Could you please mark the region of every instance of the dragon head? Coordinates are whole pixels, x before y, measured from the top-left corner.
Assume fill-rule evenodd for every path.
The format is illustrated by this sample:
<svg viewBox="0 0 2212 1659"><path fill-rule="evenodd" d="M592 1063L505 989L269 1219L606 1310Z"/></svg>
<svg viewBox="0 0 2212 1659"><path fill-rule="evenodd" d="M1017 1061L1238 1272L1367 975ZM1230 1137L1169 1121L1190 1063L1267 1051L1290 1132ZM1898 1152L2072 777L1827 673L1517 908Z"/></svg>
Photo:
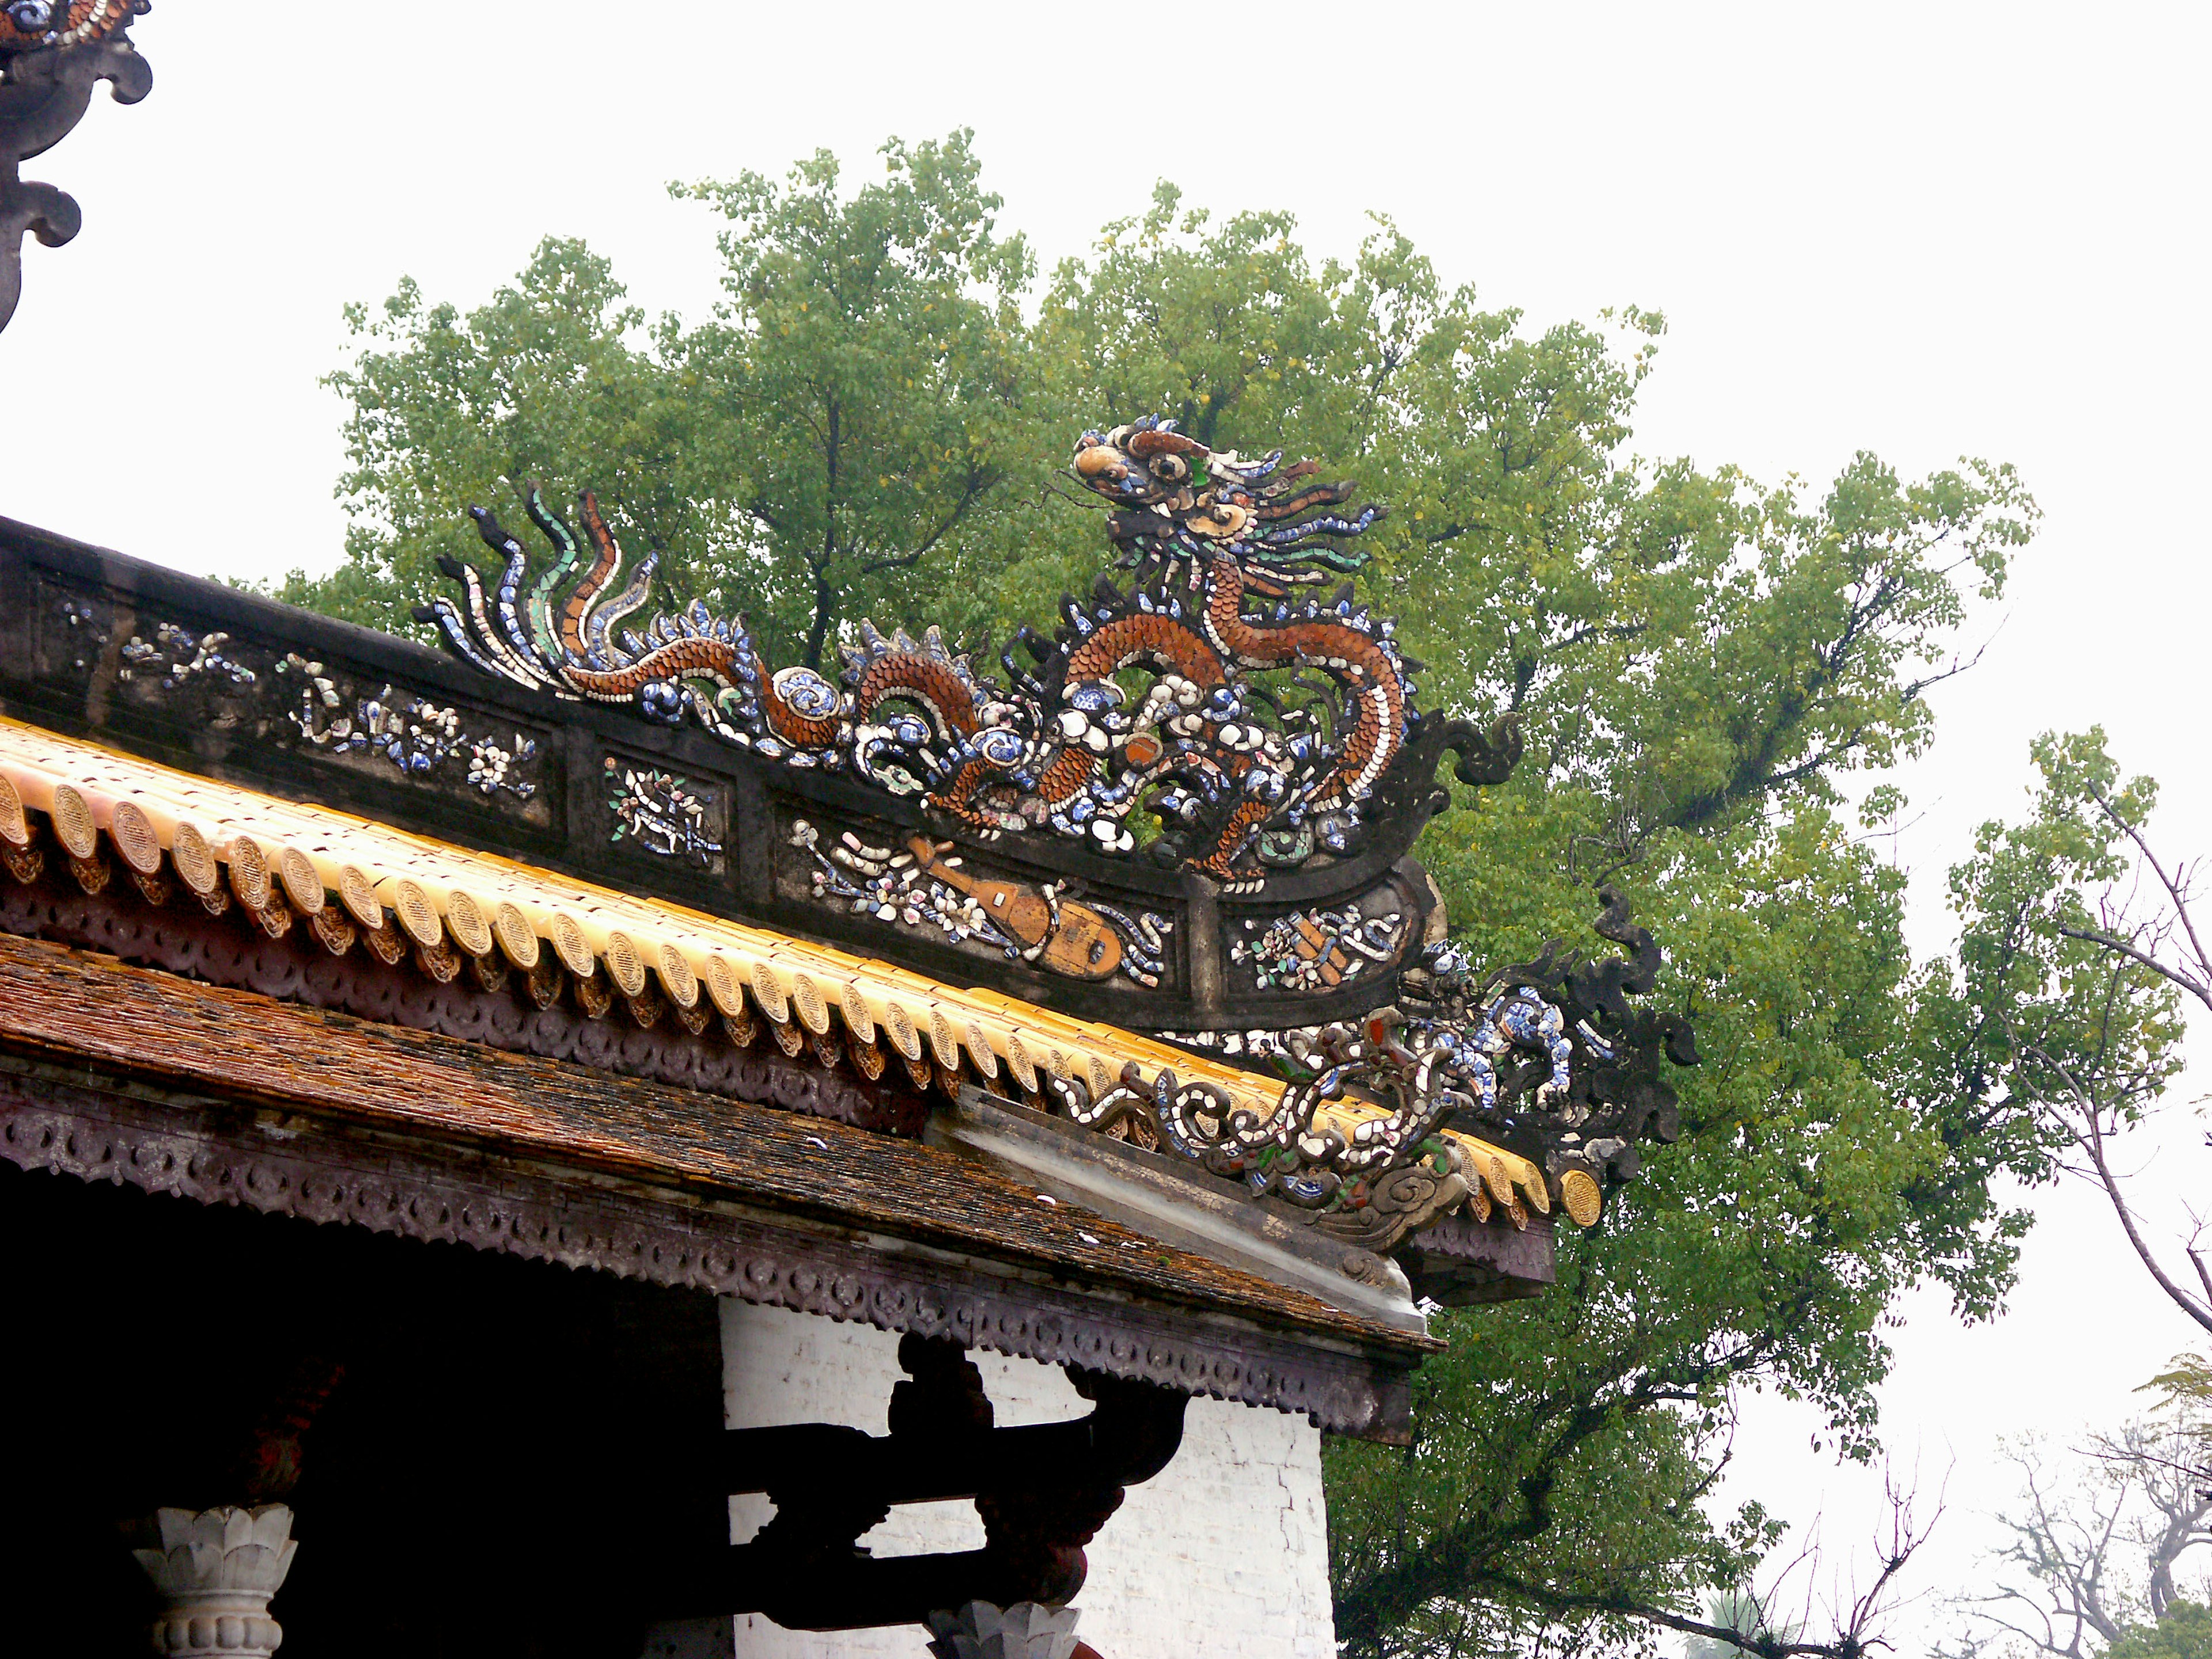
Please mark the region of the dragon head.
<svg viewBox="0 0 2212 1659"><path fill-rule="evenodd" d="M1284 466L1280 450L1250 462L1231 452L1217 452L1178 430L1174 421L1148 416L1105 431L1086 431L1075 447L1072 469L1082 484L1116 506L1108 525L1109 537L1132 562L1149 555L1168 557L1231 556L1249 569L1296 581L1324 580L1316 565L1340 573L1356 569L1364 558L1339 544L1383 517L1386 508L1370 504L1347 518L1332 511L1356 493L1352 482L1308 483L1320 470L1311 459Z"/></svg>

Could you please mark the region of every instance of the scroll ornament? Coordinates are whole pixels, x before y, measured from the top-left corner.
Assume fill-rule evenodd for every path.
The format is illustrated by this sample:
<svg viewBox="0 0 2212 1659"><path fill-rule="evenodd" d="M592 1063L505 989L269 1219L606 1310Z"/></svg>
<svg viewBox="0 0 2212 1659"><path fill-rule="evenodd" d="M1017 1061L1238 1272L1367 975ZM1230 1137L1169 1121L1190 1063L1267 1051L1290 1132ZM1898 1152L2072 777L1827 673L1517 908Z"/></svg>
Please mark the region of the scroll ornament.
<svg viewBox="0 0 2212 1659"><path fill-rule="evenodd" d="M0 0L0 330L7 327L21 295L21 239L28 232L46 246L60 246L78 234L82 212L73 198L53 185L21 179L20 164L58 144L81 121L100 81L109 82L117 102L136 104L151 91L152 73L127 35L130 24L149 9L149 0Z"/></svg>
<svg viewBox="0 0 2212 1659"><path fill-rule="evenodd" d="M1309 1212L1316 1227L1375 1250L1468 1200L1487 1214L1486 1174L1448 1127L1492 1139L1538 1162L1553 1194L1572 1210L1595 1203L1601 1182L1628 1180L1638 1168L1638 1140L1671 1141L1680 1130L1676 1097L1662 1068L1697 1063L1693 1033L1686 1019L1631 1003L1653 991L1662 956L1649 932L1632 924L1623 896L1607 888L1595 931L1626 949L1627 956L1590 960L1550 943L1535 960L1478 975L1461 946L1449 940L1431 945L1406 976L1401 1002L1362 1019L1282 1036L1294 1077L1271 1115L1236 1106L1217 1086L1163 1072L1149 1081L1129 1067L1117 1085L1094 1097L1080 1078L1051 1079L1054 1109L1078 1124L1139 1140ZM1387 1114L1359 1121L1347 1135L1328 1121L1330 1107L1382 1104Z"/></svg>

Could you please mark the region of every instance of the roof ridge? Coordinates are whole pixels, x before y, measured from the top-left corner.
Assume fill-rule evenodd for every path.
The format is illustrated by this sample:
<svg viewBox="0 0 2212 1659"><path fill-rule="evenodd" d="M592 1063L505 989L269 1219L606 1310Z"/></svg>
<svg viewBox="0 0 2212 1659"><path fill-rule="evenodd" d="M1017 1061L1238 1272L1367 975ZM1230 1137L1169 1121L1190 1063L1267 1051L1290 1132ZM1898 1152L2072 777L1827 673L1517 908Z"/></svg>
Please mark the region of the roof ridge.
<svg viewBox="0 0 2212 1659"><path fill-rule="evenodd" d="M398 929L423 950L438 951L447 937L471 957L496 952L526 969L542 940L580 978L601 966L626 996L643 994L650 980L684 1011L706 1000L727 1020L750 1020L747 996L778 1031L828 1036L839 1018L864 1043L884 1033L910 1066L958 1068L963 1056L988 1079L1006 1069L1026 1094L1042 1092L1042 1074L1082 1079L1097 1097L1131 1076L1149 1086L1164 1073L1218 1089L1237 1109L1269 1118L1283 1105L1285 1086L1128 1030L1058 1013L997 991L947 985L895 965L655 898L642 898L312 803L291 802L0 715L0 841L25 840L24 807L46 812L71 856L90 857L105 832L135 870L166 854L195 891L214 884L218 863L250 908L280 889L304 914L321 911L330 893L364 929L381 931L387 906ZM1543 1172L1518 1153L1454 1130L1443 1132L1480 1212L1494 1201L1516 1218L1553 1207ZM1332 1101L1325 1118L1344 1129L1385 1115L1383 1109Z"/></svg>

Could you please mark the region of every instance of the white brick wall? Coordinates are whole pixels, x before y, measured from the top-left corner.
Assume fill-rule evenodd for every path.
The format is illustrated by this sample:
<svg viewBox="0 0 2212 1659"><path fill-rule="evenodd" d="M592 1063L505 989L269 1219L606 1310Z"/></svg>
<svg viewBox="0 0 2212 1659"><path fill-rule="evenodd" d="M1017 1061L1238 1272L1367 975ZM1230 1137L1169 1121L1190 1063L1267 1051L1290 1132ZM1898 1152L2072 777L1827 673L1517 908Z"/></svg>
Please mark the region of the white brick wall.
<svg viewBox="0 0 2212 1659"><path fill-rule="evenodd" d="M1200 1652L1223 1659L1328 1659L1334 1654L1318 1432L1303 1419L1270 1411L1200 1399L1191 1402L1182 1449L1164 1474L1136 1488L1086 1551L1091 1573L1079 1597L1080 1633L1107 1659L1161 1659ZM726 1423L732 1427L827 1420L884 1433L890 1391L899 1377L896 1337L867 1327L725 1300L721 1307ZM750 1615L737 1620L737 1659L927 1659L919 1629L805 1635ZM1001 1425L1062 1420L1090 1410L1057 1368L978 1352L975 1359ZM900 1507L865 1542L883 1555L979 1548L984 1535L970 1504ZM765 1498L732 1500L732 1540L748 1539L770 1511Z"/></svg>

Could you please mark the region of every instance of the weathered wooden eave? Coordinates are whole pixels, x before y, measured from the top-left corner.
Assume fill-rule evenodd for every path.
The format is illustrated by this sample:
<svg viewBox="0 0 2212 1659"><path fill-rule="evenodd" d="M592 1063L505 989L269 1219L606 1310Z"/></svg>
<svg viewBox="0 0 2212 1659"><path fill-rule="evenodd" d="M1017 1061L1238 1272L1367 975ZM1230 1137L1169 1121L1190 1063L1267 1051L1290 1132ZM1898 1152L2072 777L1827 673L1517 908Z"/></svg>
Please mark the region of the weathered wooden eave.
<svg viewBox="0 0 2212 1659"><path fill-rule="evenodd" d="M301 1008L17 937L0 936L0 1155L20 1166L587 1267L927 1335L1307 1414L1330 1431L1393 1441L1407 1431L1410 1371L1436 1345L1063 1205L1048 1206L1008 1176L919 1144L826 1122L675 1090Z"/></svg>

